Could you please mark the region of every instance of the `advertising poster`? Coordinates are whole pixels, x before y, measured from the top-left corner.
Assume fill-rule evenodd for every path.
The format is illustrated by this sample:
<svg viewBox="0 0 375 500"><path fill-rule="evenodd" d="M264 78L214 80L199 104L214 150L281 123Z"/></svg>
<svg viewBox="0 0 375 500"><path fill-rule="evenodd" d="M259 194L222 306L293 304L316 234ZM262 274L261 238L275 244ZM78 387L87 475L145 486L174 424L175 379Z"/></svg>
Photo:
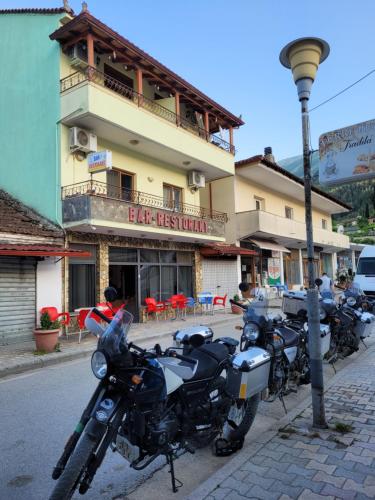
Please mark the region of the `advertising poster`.
<svg viewBox="0 0 375 500"><path fill-rule="evenodd" d="M276 285L281 283L281 272L280 259L278 258L268 258L268 284L271 285Z"/></svg>
<svg viewBox="0 0 375 500"><path fill-rule="evenodd" d="M322 184L333 184L349 182L375 177L375 120L371 120L344 128L322 134L319 139L319 154L320 158L319 171L319 182Z"/></svg>

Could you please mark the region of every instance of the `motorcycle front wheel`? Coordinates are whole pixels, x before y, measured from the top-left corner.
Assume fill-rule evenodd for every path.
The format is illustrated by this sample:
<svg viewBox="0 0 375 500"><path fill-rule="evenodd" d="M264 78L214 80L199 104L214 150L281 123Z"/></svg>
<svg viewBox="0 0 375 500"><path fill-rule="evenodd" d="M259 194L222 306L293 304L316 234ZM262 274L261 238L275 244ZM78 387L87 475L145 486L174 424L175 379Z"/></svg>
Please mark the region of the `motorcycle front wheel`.
<svg viewBox="0 0 375 500"><path fill-rule="evenodd" d="M224 424L223 433L222 432L223 438L230 442L238 441L244 438L253 424L257 411L260 400L260 393L259 393L246 400L236 400L232 405L229 411L226 423Z"/></svg>
<svg viewBox="0 0 375 500"><path fill-rule="evenodd" d="M96 446L96 442L91 439L87 434L84 434L78 444L69 460L52 493L49 500L69 500L72 498L82 474L89 461L92 454Z"/></svg>

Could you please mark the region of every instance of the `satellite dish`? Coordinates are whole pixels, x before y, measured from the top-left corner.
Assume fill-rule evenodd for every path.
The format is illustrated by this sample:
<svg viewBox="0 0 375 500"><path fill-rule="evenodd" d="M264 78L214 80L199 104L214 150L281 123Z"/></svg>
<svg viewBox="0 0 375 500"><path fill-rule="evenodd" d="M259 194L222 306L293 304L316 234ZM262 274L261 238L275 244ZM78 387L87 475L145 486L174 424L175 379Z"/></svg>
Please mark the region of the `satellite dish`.
<svg viewBox="0 0 375 500"><path fill-rule="evenodd" d="M337 229L337 232L340 234L344 234L344 227L343 225L339 225Z"/></svg>

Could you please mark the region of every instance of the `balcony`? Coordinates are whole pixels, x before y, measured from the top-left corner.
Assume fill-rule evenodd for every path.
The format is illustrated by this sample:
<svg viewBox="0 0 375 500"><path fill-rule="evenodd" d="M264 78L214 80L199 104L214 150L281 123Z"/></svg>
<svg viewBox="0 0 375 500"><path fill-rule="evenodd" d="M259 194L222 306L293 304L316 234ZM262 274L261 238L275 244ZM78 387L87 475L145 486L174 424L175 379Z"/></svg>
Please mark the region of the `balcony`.
<svg viewBox="0 0 375 500"><path fill-rule="evenodd" d="M128 190L96 181L87 181L63 187L62 192L63 221L64 227L85 232L97 231L102 233L154 239L166 239L180 241L195 241L199 242L224 241L225 225L227 218L226 214L198 206L182 203L175 204L155 195L133 190Z"/></svg>
<svg viewBox="0 0 375 500"><path fill-rule="evenodd" d="M272 238L280 244L294 248L304 248L306 245L306 227L305 223L283 217L267 212L259 210L236 213L236 220L237 236L239 240L250 236L268 239ZM327 230L317 227L313 227L314 245L323 247L323 251L338 251L349 247L349 238L342 234Z"/></svg>
<svg viewBox="0 0 375 500"><path fill-rule="evenodd" d="M77 125L92 130L100 137L123 146L134 143L135 138L138 142L136 151L188 170L197 169L203 172L209 180L224 174L233 174L235 147L220 137L210 133L196 124L141 94L112 77L89 66L84 72L78 71L61 80L60 85L61 96L62 122L69 126Z"/></svg>

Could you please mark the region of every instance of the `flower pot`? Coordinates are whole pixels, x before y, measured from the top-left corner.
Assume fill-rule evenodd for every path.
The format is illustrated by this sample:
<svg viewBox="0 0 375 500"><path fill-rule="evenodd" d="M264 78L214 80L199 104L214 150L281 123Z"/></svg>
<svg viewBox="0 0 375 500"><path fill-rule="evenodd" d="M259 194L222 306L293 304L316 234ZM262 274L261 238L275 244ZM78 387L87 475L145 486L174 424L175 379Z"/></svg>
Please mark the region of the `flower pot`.
<svg viewBox="0 0 375 500"><path fill-rule="evenodd" d="M37 351L53 352L58 342L58 340L60 329L45 330L39 329L33 331L35 339L36 347Z"/></svg>
<svg viewBox="0 0 375 500"><path fill-rule="evenodd" d="M237 306L233 304L231 304L231 309L233 314L243 314L243 309L238 306Z"/></svg>

